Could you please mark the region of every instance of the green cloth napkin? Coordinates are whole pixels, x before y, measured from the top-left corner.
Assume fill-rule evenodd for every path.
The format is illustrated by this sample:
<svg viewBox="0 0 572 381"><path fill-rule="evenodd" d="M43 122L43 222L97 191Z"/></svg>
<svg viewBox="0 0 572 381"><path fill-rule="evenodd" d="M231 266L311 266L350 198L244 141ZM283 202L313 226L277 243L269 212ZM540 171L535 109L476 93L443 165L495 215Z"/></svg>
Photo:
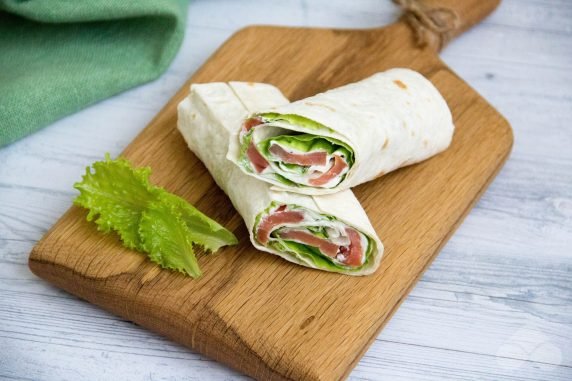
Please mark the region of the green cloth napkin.
<svg viewBox="0 0 572 381"><path fill-rule="evenodd" d="M174 57L182 41L188 3L186 0L0 0L0 147L27 135L56 120L98 101L140 84L156 78L165 70Z"/></svg>

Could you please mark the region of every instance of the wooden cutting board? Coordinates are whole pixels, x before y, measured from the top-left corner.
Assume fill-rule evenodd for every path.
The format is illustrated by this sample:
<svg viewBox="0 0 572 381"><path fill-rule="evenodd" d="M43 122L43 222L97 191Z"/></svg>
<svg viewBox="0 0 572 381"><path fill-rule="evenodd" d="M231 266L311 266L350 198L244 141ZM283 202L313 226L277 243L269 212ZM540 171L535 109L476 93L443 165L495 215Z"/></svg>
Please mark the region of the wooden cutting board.
<svg viewBox="0 0 572 381"><path fill-rule="evenodd" d="M204 277L196 280L156 267L141 254L124 249L116 236L98 233L95 224L86 222L86 211L72 206L33 249L28 263L34 273L63 289L261 380L336 380L346 377L384 325L495 176L508 156L513 140L511 130L506 120L438 58L434 44L418 49L410 24L401 21L387 27L367 30L341 30L255 26L241 30L229 39L179 91L149 125L125 150L124 155L138 165L149 165L153 170L152 181L183 197L236 233L241 243L210 256L198 255ZM360 79L393 67L410 67L424 74L439 88L452 110L457 129L451 147L445 152L423 163L402 169L354 189L386 247L380 268L373 276L356 278L307 269L253 249L240 218L199 160L188 150L176 127L176 105L187 94L190 83L233 80L267 82L278 86L290 99L295 100ZM498 0L441 0L424 3L433 6L446 6L456 11L459 19L457 34L479 21L496 7Z"/></svg>

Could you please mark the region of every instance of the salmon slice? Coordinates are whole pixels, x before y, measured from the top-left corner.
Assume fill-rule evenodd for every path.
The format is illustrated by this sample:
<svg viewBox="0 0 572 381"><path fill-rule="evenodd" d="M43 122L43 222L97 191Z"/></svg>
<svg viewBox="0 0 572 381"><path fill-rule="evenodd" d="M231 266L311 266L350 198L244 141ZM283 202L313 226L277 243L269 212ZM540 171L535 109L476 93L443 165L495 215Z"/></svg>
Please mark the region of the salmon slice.
<svg viewBox="0 0 572 381"><path fill-rule="evenodd" d="M309 184L313 186L321 186L327 184L331 180L342 173L344 169L348 166L344 159L338 155L334 155L334 164L329 170L318 177L309 180Z"/></svg>
<svg viewBox="0 0 572 381"><path fill-rule="evenodd" d="M271 232L278 226L288 223L298 223L303 221L304 217L303 213L295 211L278 211L264 217L258 226L256 235L258 240L262 245L266 245L269 239Z"/></svg>
<svg viewBox="0 0 572 381"><path fill-rule="evenodd" d="M302 166L321 165L323 166L327 164L327 154L325 151L321 151L305 153L293 153L289 152L278 144L274 144L269 147L269 152L278 157L282 161L289 164L294 164Z"/></svg>
<svg viewBox="0 0 572 381"><path fill-rule="evenodd" d="M251 142L247 150L247 155L254 168L256 172L260 173L266 169L269 165L268 161L262 156L252 141Z"/></svg>
<svg viewBox="0 0 572 381"><path fill-rule="evenodd" d="M287 229L280 232L280 237L284 239L293 240L314 247L318 248L322 253L332 258L335 258L338 252L340 247L326 239L320 238L308 232L294 229Z"/></svg>
<svg viewBox="0 0 572 381"><path fill-rule="evenodd" d="M349 266L358 266L362 264L362 255L363 251L361 243L361 238L358 232L354 229L346 227L346 233L350 240L349 252L345 255L345 259L343 263Z"/></svg>
<svg viewBox="0 0 572 381"><path fill-rule="evenodd" d="M247 132L254 127L264 123L261 118L254 117L246 119L243 123L242 126L242 128L243 132Z"/></svg>

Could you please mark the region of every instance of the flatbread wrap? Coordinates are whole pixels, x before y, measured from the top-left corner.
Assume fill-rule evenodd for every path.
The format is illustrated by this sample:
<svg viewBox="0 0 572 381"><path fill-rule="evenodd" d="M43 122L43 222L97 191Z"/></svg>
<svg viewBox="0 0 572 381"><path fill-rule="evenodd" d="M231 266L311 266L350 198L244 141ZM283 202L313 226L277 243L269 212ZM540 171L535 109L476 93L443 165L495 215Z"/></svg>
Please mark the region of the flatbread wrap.
<svg viewBox="0 0 572 381"><path fill-rule="evenodd" d="M454 129L451 113L446 102L432 83L420 74L412 70L399 68L376 74L359 82L350 84L291 103L259 109L247 117L238 128L229 144L228 158L247 174L272 184L277 188L304 194L329 194L361 184L401 167L422 161L446 149L452 140Z"/></svg>
<svg viewBox="0 0 572 381"><path fill-rule="evenodd" d="M277 255L293 263L317 269L351 275L369 275L377 269L383 252L383 246L362 207L350 190L331 195L315 197L272 189L271 185L245 174L226 158L229 138L241 121L258 108L285 105L289 101L272 85L249 83L233 83L233 87L225 83L192 84L189 96L178 105L178 127L189 147L205 165L217 183L229 197L232 203L244 220L254 246L260 250ZM240 98L232 87L239 88Z"/></svg>

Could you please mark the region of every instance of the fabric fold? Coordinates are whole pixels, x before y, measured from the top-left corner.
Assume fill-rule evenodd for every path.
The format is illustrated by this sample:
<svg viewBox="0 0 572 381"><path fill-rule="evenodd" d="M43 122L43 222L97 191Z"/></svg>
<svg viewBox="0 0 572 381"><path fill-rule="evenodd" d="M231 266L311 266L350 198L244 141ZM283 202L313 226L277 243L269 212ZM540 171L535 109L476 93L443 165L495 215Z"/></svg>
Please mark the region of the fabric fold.
<svg viewBox="0 0 572 381"><path fill-rule="evenodd" d="M167 69L181 44L184 32L188 2L184 0L158 0L124 1L96 0L87 2L75 1L43 1L39 0L21 1L0 0L0 147L19 139L64 116L68 115L96 102L156 78Z"/></svg>

